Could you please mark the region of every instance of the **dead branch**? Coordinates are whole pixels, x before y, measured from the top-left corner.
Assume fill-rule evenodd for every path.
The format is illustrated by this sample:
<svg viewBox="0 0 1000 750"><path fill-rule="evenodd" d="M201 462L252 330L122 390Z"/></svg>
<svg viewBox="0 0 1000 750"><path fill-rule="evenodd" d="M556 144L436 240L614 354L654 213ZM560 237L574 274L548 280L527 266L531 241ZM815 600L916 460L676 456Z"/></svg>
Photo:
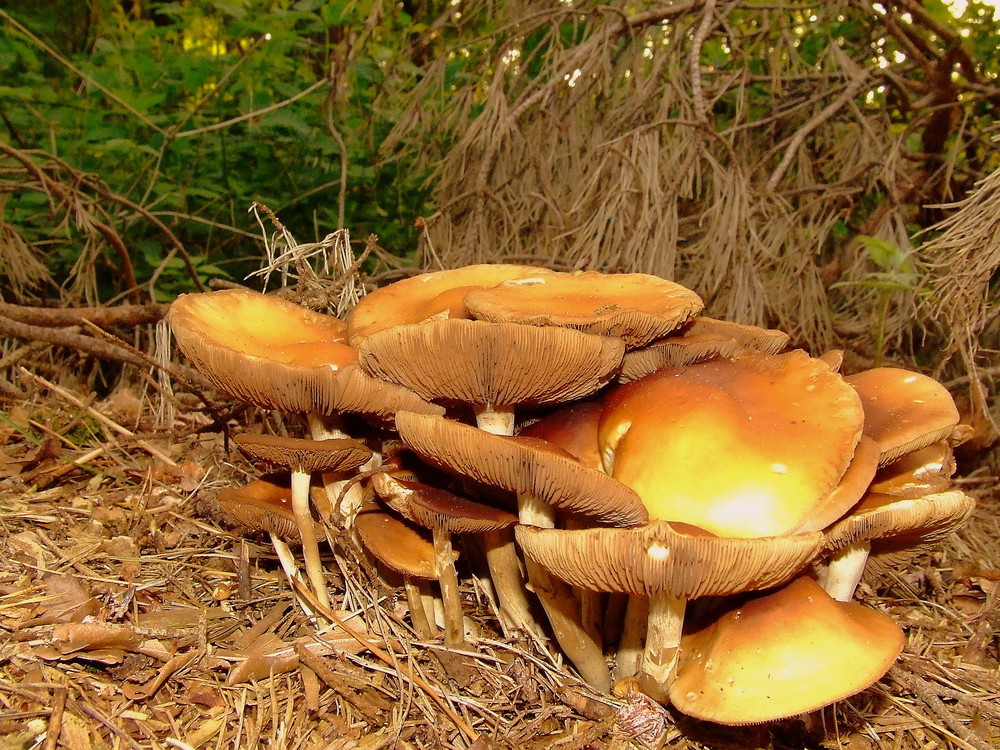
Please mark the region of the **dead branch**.
<svg viewBox="0 0 1000 750"><path fill-rule="evenodd" d="M869 78L867 71L858 70L848 82L846 87L839 97L825 107L800 127L791 138L781 160L767 181L766 186L771 192L776 188L808 135L821 125L827 121L839 110L854 98Z"/></svg>
<svg viewBox="0 0 1000 750"><path fill-rule="evenodd" d="M699 25L693 36L688 62L690 72L692 96L694 103L695 119L700 123L710 124L708 120L708 106L702 88L700 59L702 46L712 26L716 0L706 0L702 13L702 17Z"/></svg>
<svg viewBox="0 0 1000 750"><path fill-rule="evenodd" d="M58 308L23 306L10 303L0 302L0 315L10 320L36 326L49 327L65 327L79 325L85 320L101 327L119 325L132 327L159 321L166 315L170 305L153 303L142 305L122 305L106 307Z"/></svg>
<svg viewBox="0 0 1000 750"><path fill-rule="evenodd" d="M95 339L64 328L59 328L31 325L0 315L0 335L8 336L26 340L43 342L76 350L103 359L120 362L146 368L158 366L156 362L141 353L132 351L112 343ZM165 368L172 377L181 382L187 382L202 390L208 390L213 387L200 373L183 365L171 364Z"/></svg>
<svg viewBox="0 0 1000 750"><path fill-rule="evenodd" d="M72 404L84 410L91 416L103 425L118 434L135 440L136 444L156 459L169 466L176 466L176 462L160 450L143 439L137 437L135 433L122 426L94 408L87 405L74 395L20 366L19 370L22 375L47 388L60 397Z"/></svg>
<svg viewBox="0 0 1000 750"><path fill-rule="evenodd" d="M917 674L907 671L895 665L889 671L889 675L901 686L910 691L930 708L955 735L968 745L977 750L990 750L990 746L986 740L970 731L935 693L933 689Z"/></svg>

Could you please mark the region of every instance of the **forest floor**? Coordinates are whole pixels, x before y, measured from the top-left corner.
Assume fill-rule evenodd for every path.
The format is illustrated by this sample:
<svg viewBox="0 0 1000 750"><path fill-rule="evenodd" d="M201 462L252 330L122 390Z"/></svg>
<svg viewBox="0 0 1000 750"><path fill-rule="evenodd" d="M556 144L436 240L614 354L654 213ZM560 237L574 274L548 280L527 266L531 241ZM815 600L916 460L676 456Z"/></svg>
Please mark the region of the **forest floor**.
<svg viewBox="0 0 1000 750"><path fill-rule="evenodd" d="M209 512L218 489L250 479L254 471L217 433L204 430L214 417L179 404L169 431L157 425L149 403L125 387L102 399L73 389L55 390L36 376L22 373L27 403L7 404L0 415L0 748L344 748L677 748L842 748L852 750L986 750L1000 747L1000 676L996 638L1000 625L1000 500L996 475L986 466L960 466L959 484L980 502L969 524L906 568L861 589L860 599L893 616L906 632L907 644L896 666L875 687L814 715L757 727L727 728L702 724L661 709L591 692L552 654L535 644L505 641L479 587L466 583L462 593L481 634L471 651L446 651L439 642L419 642L408 628L404 596L376 580L347 544L326 555L338 625L319 626L304 614L266 539L240 537ZM49 379L72 384L65 371L42 369ZM261 420L252 411L239 418Z"/></svg>

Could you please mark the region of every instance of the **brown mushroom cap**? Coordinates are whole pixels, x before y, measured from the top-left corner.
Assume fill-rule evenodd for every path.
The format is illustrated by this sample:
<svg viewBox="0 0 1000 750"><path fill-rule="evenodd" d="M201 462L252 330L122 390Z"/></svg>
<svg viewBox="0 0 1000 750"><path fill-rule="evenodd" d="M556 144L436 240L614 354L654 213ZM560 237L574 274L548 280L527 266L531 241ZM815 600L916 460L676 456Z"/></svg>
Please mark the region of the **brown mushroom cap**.
<svg viewBox="0 0 1000 750"><path fill-rule="evenodd" d="M959 421L959 414L951 395L940 383L922 374L901 369L885 367L864 371L844 378L857 390L863 404L865 415L864 432L878 443L882 452L881 464L884 465L907 453L920 449L949 436Z"/></svg>
<svg viewBox="0 0 1000 750"><path fill-rule="evenodd" d="M515 525L518 517L501 509L473 501L449 491L415 480L407 470L396 472L390 469L372 475L372 483L376 493L394 510L408 520L428 529L441 529L451 533L480 533Z"/></svg>
<svg viewBox="0 0 1000 750"><path fill-rule="evenodd" d="M819 504L814 509L804 523L797 528L796 532L820 531L842 518L860 501L867 491L877 470L880 454L879 446L867 436L862 435L848 469L835 489Z"/></svg>
<svg viewBox="0 0 1000 750"><path fill-rule="evenodd" d="M762 723L811 711L860 692L879 679L890 668L904 645L904 634L890 617L862 605L834 601L810 578L803 576L774 592L737 606L709 625L682 639L682 661L677 678L670 689L670 702L681 712L702 720L731 725Z"/></svg>
<svg viewBox="0 0 1000 750"><path fill-rule="evenodd" d="M703 303L698 295L679 284L645 274L610 274L589 271L576 273L553 273L533 279L520 279L502 283L492 288L469 292L465 297L465 305L477 319L495 322L514 322L536 326L563 326L591 333L619 337L631 348L665 336L702 309Z"/></svg>
<svg viewBox="0 0 1000 750"><path fill-rule="evenodd" d="M429 413L442 413L441 407L433 406L405 388L379 381L360 371L356 364L357 353L345 343L345 324L336 318L313 312L282 299L245 290L226 290L201 294L182 295L171 305L168 320L183 352L216 387L234 397L262 407L302 413L315 412L325 414L352 412L386 418L400 408Z"/></svg>
<svg viewBox="0 0 1000 750"><path fill-rule="evenodd" d="M953 449L948 441L939 441L921 449L908 453L879 470L870 487L870 492L901 497L919 497L948 490L951 485L951 478L956 469Z"/></svg>
<svg viewBox="0 0 1000 750"><path fill-rule="evenodd" d="M320 366L339 367L356 360L357 354L347 343L346 324L336 317L318 313L278 297L261 294L250 290L235 289L196 294L183 294L171 305L168 320L182 350L194 361L222 356L213 350L243 351L274 362L304 366Z"/></svg>
<svg viewBox="0 0 1000 750"><path fill-rule="evenodd" d="M314 440L271 435L242 433L234 436L234 441L243 452L252 459L306 473L339 472L356 469L371 458L373 452L359 441L348 438L338 439Z"/></svg>
<svg viewBox="0 0 1000 750"><path fill-rule="evenodd" d="M863 415L858 395L824 364L799 351L771 356L748 351L737 360L714 360L681 368L668 368L623 386L609 396L601 421L600 436L605 469L641 496L651 518L686 522L725 537L763 537L789 533L802 525L839 484L852 459L861 434Z"/></svg>
<svg viewBox="0 0 1000 750"><path fill-rule="evenodd" d="M619 382L630 382L663 368L692 364L716 357L733 358L743 353L746 348L752 348L766 354L776 354L785 348L790 337L782 331L741 324L699 316L694 318L668 337L653 342L645 347L625 352Z"/></svg>
<svg viewBox="0 0 1000 750"><path fill-rule="evenodd" d="M399 326L372 334L359 344L360 363L365 370L376 377L404 385L429 400L493 406L538 405L563 402L587 396L609 382L620 366L623 349L621 340L555 328L539 328L508 323L497 324L465 320L438 320L420 324Z"/></svg>
<svg viewBox="0 0 1000 750"><path fill-rule="evenodd" d="M274 474L262 477L242 487L225 488L218 493L216 501L221 514L247 531L271 533L280 538L295 542L299 542L299 533L292 507L292 494L287 475ZM316 492L315 499L320 499L321 492Z"/></svg>
<svg viewBox="0 0 1000 750"><path fill-rule="evenodd" d="M351 344L356 346L367 336L384 329L443 317L466 319L471 317L462 300L469 291L491 287L507 280L526 277L535 277L552 272L545 269L529 266L501 264L482 264L417 275L380 288L366 295L353 309L348 316L347 321Z"/></svg>
<svg viewBox="0 0 1000 750"><path fill-rule="evenodd" d="M516 537L525 553L554 575L573 585L589 590L649 596L665 593L677 598L685 599L763 589L788 581L817 555L822 543L822 535L817 533L754 539L719 538L691 526L651 520L646 526L623 529L607 528L574 530L542 529L526 526L517 526Z"/></svg>
<svg viewBox="0 0 1000 750"><path fill-rule="evenodd" d="M401 412L396 415L397 430L405 443L429 463L454 473L469 477L481 483L540 498L554 507L589 516L604 524L629 525L645 522L647 515L636 493L603 473L587 467L553 447L546 448L543 442L528 438L498 436L443 418Z"/></svg>
<svg viewBox="0 0 1000 750"><path fill-rule="evenodd" d="M916 498L905 498L869 493L851 513L826 530L824 546L829 550L835 551L860 542L872 542L874 554L877 540L885 542L887 548L915 547L937 541L966 521L975 507L975 501L960 491L952 491Z"/></svg>
<svg viewBox="0 0 1000 750"><path fill-rule="evenodd" d="M519 436L539 439L564 450L586 466L603 472L598 440L598 428L601 414L604 408L604 401L583 401L559 409L547 415L530 425L520 430Z"/></svg>
<svg viewBox="0 0 1000 750"><path fill-rule="evenodd" d="M825 363L829 368L835 372L840 372L843 364L844 356L844 350L833 349L825 352L816 358Z"/></svg>
<svg viewBox="0 0 1000 750"><path fill-rule="evenodd" d="M356 517L354 526L365 548L378 560L388 568L404 575L427 580L434 580L438 578L434 548L427 532L374 505L370 505L361 509Z"/></svg>

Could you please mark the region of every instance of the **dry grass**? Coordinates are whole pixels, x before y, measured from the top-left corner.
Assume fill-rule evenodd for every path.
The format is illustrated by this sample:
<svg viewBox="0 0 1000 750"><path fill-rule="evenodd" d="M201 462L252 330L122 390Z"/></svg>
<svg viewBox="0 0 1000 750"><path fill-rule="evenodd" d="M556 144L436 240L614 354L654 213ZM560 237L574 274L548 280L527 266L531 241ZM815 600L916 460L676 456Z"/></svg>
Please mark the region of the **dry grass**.
<svg viewBox="0 0 1000 750"><path fill-rule="evenodd" d="M506 643L476 584L467 582L463 594L481 632L474 651L453 653L434 642L417 642L407 625L401 592L382 583L345 543L327 556L334 606L365 645L339 626L319 628L302 613L265 540L236 537L205 512L218 488L246 480L252 470L215 435L198 432L209 420L183 393L171 431L156 428L153 410L124 390L94 405L103 415L135 433L132 439L103 426L82 410L27 379L30 401L12 409L0 424L0 748L311 748L449 747L588 748L849 748L853 750L982 750L1000 744L1000 685L996 633L1000 620L1000 498L985 466L962 481L982 502L971 524L915 564L863 590L865 600L893 615L907 630L908 645L897 667L874 688L817 715L764 727L725 729L646 711L645 718L665 721L664 730L644 742L622 722L622 700L593 694L559 664L559 658L526 642ZM151 457L163 453L175 466Z"/></svg>

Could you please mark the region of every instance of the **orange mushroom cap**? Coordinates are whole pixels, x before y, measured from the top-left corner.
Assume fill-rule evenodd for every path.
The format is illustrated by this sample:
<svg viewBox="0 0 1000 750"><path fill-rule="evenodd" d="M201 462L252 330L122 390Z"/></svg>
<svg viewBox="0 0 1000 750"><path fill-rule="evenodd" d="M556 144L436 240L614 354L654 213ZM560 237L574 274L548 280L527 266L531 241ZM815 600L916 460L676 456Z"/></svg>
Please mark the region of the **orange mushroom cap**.
<svg viewBox="0 0 1000 750"><path fill-rule="evenodd" d="M861 432L863 415L858 395L824 364L799 351L770 356L749 351L736 360L716 360L679 368L668 368L628 384L611 394L601 419L600 438L605 468L618 480L638 492L652 518L689 523L724 537L763 537L790 533L801 526L826 500L840 482L852 460Z"/></svg>
<svg viewBox="0 0 1000 750"><path fill-rule="evenodd" d="M323 414L353 412L386 418L399 408L438 414L444 412L407 389L371 378L356 366L357 352L346 344L346 325L339 319L309 310L277 297L246 290L228 290L180 296L171 306L167 319L183 352L214 385L226 393L259 406L291 412L315 412Z"/></svg>
<svg viewBox="0 0 1000 750"><path fill-rule="evenodd" d="M844 379L857 390L863 404L865 415L864 432L878 443L882 452L881 464L884 465L907 453L920 449L949 436L959 421L959 413L951 395L940 383L920 373L886 367L859 372Z"/></svg>
<svg viewBox="0 0 1000 750"><path fill-rule="evenodd" d="M803 576L774 592L743 603L709 625L683 638L681 665L670 691L670 700L677 709L695 718L730 725L762 723L811 711L860 692L879 679L890 668L904 645L904 634L890 617L860 604L836 602L811 578Z"/></svg>
<svg viewBox="0 0 1000 750"><path fill-rule="evenodd" d="M349 313L347 321L351 344L356 346L366 337L384 329L431 319L452 318L467 319L472 317L462 301L468 292L494 286L507 280L528 277L536 277L553 272L538 267L506 264L481 264L421 274L382 287L366 295Z"/></svg>
<svg viewBox="0 0 1000 750"><path fill-rule="evenodd" d="M668 334L702 309L703 303L698 295L679 284L646 274L609 274L588 271L575 273L553 273L533 278L512 280L488 289L469 292L465 297L465 305L477 319L495 322L515 322L529 325L570 327L591 333L620 337L631 347L640 346Z"/></svg>

